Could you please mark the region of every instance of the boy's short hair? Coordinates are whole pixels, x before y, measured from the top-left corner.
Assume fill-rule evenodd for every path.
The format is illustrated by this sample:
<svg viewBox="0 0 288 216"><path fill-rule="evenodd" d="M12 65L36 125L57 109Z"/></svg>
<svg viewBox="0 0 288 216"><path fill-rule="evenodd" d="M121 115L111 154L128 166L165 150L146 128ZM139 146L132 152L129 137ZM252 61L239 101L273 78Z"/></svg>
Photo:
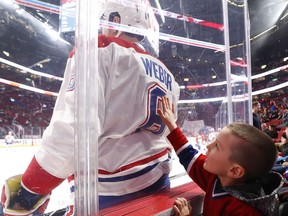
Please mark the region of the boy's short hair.
<svg viewBox="0 0 288 216"><path fill-rule="evenodd" d="M231 161L235 162L242 166L245 170L245 174L244 178L246 182L254 181L265 176L272 168L276 161L278 152L274 142L267 134L258 129L251 125L242 123L232 123L226 126L231 132L231 133L239 138L242 141L233 145L231 157L230 156Z"/></svg>

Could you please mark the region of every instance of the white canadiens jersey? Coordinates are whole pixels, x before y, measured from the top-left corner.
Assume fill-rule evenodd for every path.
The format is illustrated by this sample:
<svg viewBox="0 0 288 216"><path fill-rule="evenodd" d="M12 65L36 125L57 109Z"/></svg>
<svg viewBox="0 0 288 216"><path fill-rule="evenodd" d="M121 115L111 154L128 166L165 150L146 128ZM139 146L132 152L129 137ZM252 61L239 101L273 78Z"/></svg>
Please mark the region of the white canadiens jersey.
<svg viewBox="0 0 288 216"><path fill-rule="evenodd" d="M8 143L13 143L14 141L14 136L9 134L10 135L6 135L5 138L5 142Z"/></svg>
<svg viewBox="0 0 288 216"><path fill-rule="evenodd" d="M157 59L145 52L136 45L117 38L112 38L100 35L98 39L99 65L99 76L100 80L98 84L99 100L98 112L100 128L98 165L99 169L99 195L122 195L138 191L156 182L162 175L170 172L170 162L171 147L164 134L166 128L157 113L157 109L160 104L161 96L167 95L176 106L179 96L179 87L170 71ZM68 60L64 78L51 121L43 136L41 149L36 155L37 162L49 173L60 178L67 178L74 170L74 116L75 106L74 102L75 76L75 58L72 52Z"/></svg>

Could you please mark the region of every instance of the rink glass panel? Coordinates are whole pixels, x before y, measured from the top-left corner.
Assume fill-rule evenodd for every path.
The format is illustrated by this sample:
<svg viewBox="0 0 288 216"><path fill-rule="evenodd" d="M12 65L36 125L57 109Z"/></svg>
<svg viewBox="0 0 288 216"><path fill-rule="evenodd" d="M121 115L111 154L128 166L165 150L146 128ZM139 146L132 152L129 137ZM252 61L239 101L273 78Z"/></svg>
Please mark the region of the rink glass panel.
<svg viewBox="0 0 288 216"><path fill-rule="evenodd" d="M78 150L78 172L82 170L86 174L77 179L79 186L80 196L86 196L88 188L83 184L88 181L88 187L96 192L95 184L89 185L94 174L89 173L88 167L94 167L98 164L91 164L90 152L87 158L87 150L93 148L92 155L97 151L91 144L96 138L91 136L91 119L87 120L87 116L96 114L87 112L92 105L97 107L97 97L90 92L96 89L91 83L95 78L89 80L89 71L96 71L96 64L92 57L98 56L92 47L85 47L84 41L90 42L93 34L97 37L97 32L90 29L94 24L98 26L98 21L91 21L95 16L88 7L96 8L98 4L87 1L81 1L75 10L75 5L65 5L65 13L60 15L59 12L43 11L39 8L16 4L9 0L0 3L1 17L4 28L1 32L1 80L1 128L1 152L5 149L4 137L9 131L13 131L15 138L14 146L29 146L33 149L41 144L41 137L50 120L57 95L61 84L67 58L75 44L75 37L79 40L78 52L88 58L77 66L87 72L80 76L79 89L77 103L76 122L81 125L82 130L77 131L76 146ZM221 128L232 121L251 122L251 85L250 56L249 31L246 0L235 3L228 1L182 1L178 2L163 0L158 2L163 10L163 15L155 14L159 27L159 51L154 49L147 40L142 43L146 50L159 57L163 62L173 73L181 89L179 104L177 104L178 114L177 122L187 137L195 143L203 142L205 144L209 143ZM85 141L84 149L79 150L79 139ZM87 206L96 201L90 197L85 200ZM87 21L85 25L77 28L77 23ZM155 1L150 1L152 7L158 8ZM17 158L11 157L14 163L20 163ZM75 11L79 11L79 16L75 17ZM25 167L15 173L24 172ZM89 159L85 161L79 161L84 157ZM62 205L54 208L66 207ZM167 12L172 12L173 16Z"/></svg>

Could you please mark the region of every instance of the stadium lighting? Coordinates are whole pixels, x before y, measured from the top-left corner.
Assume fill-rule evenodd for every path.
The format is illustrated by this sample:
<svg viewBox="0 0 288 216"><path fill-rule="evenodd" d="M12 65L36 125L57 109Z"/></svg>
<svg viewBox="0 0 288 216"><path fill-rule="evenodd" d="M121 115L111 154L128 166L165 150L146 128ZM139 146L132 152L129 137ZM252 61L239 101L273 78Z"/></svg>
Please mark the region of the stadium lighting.
<svg viewBox="0 0 288 216"><path fill-rule="evenodd" d="M262 64L261 69L265 69L267 66L268 65L263 65Z"/></svg>
<svg viewBox="0 0 288 216"><path fill-rule="evenodd" d="M6 51L3 51L4 54L9 57L10 55L10 53Z"/></svg>

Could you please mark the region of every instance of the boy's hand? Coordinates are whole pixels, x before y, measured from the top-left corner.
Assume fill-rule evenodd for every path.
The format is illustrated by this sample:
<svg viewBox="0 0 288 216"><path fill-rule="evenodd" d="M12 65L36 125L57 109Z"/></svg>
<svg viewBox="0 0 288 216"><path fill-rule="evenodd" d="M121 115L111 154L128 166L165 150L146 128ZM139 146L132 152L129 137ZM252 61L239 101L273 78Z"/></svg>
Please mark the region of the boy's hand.
<svg viewBox="0 0 288 216"><path fill-rule="evenodd" d="M190 213L192 208L189 204L187 200L184 198L177 198L174 203L173 209L174 211L174 216L190 216Z"/></svg>
<svg viewBox="0 0 288 216"><path fill-rule="evenodd" d="M163 123L169 128L170 132L177 128L177 125L175 121L174 110L174 104L170 105L169 98L165 96L163 97L162 98L162 109L158 109L157 112L159 115Z"/></svg>

